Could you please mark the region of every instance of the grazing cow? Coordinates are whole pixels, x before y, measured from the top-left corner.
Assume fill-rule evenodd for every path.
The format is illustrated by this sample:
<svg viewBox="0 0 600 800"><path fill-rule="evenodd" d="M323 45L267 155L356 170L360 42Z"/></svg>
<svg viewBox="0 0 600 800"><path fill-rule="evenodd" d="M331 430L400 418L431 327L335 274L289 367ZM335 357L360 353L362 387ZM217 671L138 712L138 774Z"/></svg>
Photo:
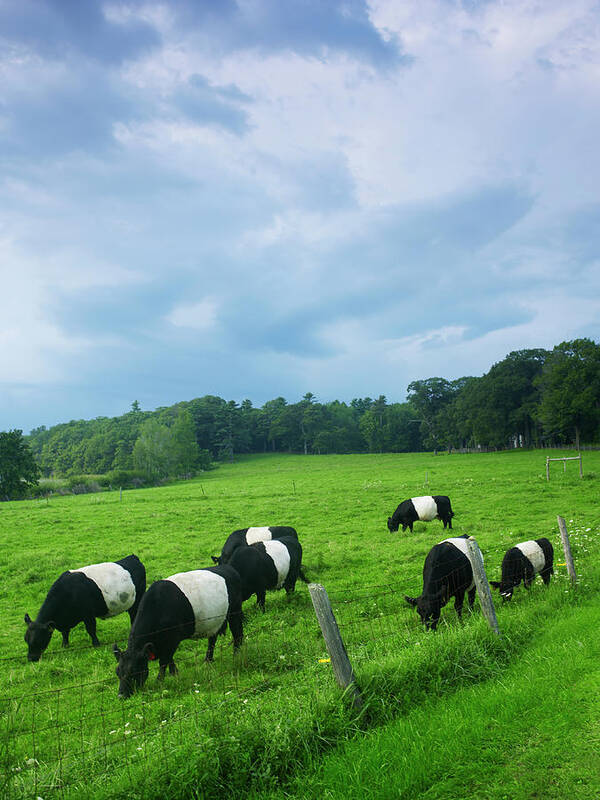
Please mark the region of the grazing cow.
<svg viewBox="0 0 600 800"><path fill-rule="evenodd" d="M132 624L146 587L146 576L145 567L136 555L130 555L118 561L101 563L63 572L51 587L34 622L26 612L24 619L27 626L25 637L28 648L28 660L37 662L48 645L55 628L62 633L62 646L67 648L70 630L82 621L95 647L100 644L96 634L96 619L111 617L128 610Z"/></svg>
<svg viewBox="0 0 600 800"><path fill-rule="evenodd" d="M503 559L501 569L501 581L489 581L492 587L500 590L500 594L504 601L508 601L512 598L513 590L522 582L528 590L536 575L540 575L547 586L550 582L550 578L553 573L553 548L551 542L543 537L535 540L531 540L518 544L507 551Z"/></svg>
<svg viewBox="0 0 600 800"><path fill-rule="evenodd" d="M294 591L298 577L307 582L301 568L302 548L297 539L288 536L269 541L257 542L251 545L236 548L228 564L240 574L242 586L242 598L244 602L256 593L257 603L264 614L266 591L284 588L288 596Z"/></svg>
<svg viewBox="0 0 600 800"><path fill-rule="evenodd" d="M298 538L296 530L292 527L286 526L272 526L268 527L251 527L237 530L230 534L223 546L220 557L212 556L212 559L215 564L228 564L235 549L243 545L251 545L260 541L268 541L284 537L289 537Z"/></svg>
<svg viewBox="0 0 600 800"><path fill-rule="evenodd" d="M422 496L405 500L397 507L392 516L388 518L387 525L390 532L397 532L401 523L403 532L408 527L413 533L413 523L417 521L430 521L437 518L442 519L444 530L448 524L449 529L452 529L452 518L455 512L452 511L449 496Z"/></svg>
<svg viewBox="0 0 600 800"><path fill-rule="evenodd" d="M425 560L423 572L423 589L421 595L416 598L405 596L405 600L412 606L416 608L427 629L435 630L439 621L441 609L454 595L455 599L455 608L459 618L461 618L465 592L468 592L469 605L472 611L476 592L473 575L473 570L467 547L467 535L444 540L430 550Z"/></svg>
<svg viewBox="0 0 600 800"><path fill-rule="evenodd" d="M229 566L216 566L172 575L168 578L154 582L144 595L135 621L131 628L126 651L121 651L115 643L112 649L118 663L116 673L119 679L119 697L126 698L145 683L148 676L148 661L157 659L159 663L158 679L163 680L167 666L171 675L177 674L173 656L182 640L192 638L208 638L208 646L205 661L213 661L217 635L225 633L229 622L235 650L239 649L243 639L243 629L241 583L238 573Z"/></svg>

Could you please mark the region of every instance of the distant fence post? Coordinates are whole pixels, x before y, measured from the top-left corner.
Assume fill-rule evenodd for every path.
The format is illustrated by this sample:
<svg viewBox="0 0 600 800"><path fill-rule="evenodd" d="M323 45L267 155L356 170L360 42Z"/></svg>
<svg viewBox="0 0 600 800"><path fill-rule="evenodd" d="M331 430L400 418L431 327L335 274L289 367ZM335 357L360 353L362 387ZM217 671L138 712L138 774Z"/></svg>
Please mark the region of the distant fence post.
<svg viewBox="0 0 600 800"><path fill-rule="evenodd" d="M572 584L575 584L577 580L570 545L570 541L566 526L563 516L557 515L557 519L559 527L562 544L568 573Z"/></svg>
<svg viewBox="0 0 600 800"><path fill-rule="evenodd" d="M578 456L568 457L560 457L554 458L546 457L546 480L549 481L550 479L549 466L551 461L563 461L563 472L566 472L566 461L573 460L579 460L579 470L580 478L583 478L582 459L581 452Z"/></svg>
<svg viewBox="0 0 600 800"><path fill-rule="evenodd" d="M355 684L354 674L325 588L320 584L310 583L308 587L313 605L324 639L338 685L352 696L352 703L355 708L360 708L362 704L362 697Z"/></svg>
<svg viewBox="0 0 600 800"><path fill-rule="evenodd" d="M467 541L467 546L470 560L473 570L473 574L482 610L491 628L496 635L500 635L500 630L498 624L494 605L490 588L485 571L482 554L474 537L470 536Z"/></svg>

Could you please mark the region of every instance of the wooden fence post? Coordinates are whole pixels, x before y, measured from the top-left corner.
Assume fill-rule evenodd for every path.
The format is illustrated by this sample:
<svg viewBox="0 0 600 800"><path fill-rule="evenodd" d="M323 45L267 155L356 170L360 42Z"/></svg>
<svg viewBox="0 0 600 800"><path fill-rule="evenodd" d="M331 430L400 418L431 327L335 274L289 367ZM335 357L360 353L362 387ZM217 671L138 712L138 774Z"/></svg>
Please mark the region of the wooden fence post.
<svg viewBox="0 0 600 800"><path fill-rule="evenodd" d="M500 632L490 588L485 571L482 554L474 537L470 536L467 541L467 546L470 560L473 570L473 574L482 610L491 628L496 635L500 635Z"/></svg>
<svg viewBox="0 0 600 800"><path fill-rule="evenodd" d="M550 478L549 475L549 461L550 461L549 457L546 457L546 479L548 482Z"/></svg>
<svg viewBox="0 0 600 800"><path fill-rule="evenodd" d="M557 519L559 527L562 544L568 573L572 584L575 584L577 579L570 546L570 541L564 518L557 514Z"/></svg>
<svg viewBox="0 0 600 800"><path fill-rule="evenodd" d="M352 703L355 708L360 708L362 704L362 698L355 684L354 674L325 588L321 584L310 583L308 587L313 605L324 639L338 685L347 692L352 699Z"/></svg>

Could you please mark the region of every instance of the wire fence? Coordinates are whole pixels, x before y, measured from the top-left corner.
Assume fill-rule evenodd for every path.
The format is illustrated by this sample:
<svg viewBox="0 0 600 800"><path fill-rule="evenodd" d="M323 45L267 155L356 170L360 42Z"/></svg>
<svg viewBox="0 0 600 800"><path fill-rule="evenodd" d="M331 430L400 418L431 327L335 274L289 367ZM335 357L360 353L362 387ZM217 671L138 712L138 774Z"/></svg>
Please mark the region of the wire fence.
<svg viewBox="0 0 600 800"><path fill-rule="evenodd" d="M245 639L240 652L234 655L230 633L218 639L213 666L204 664L205 641L183 641L175 654L179 677L168 676L157 686L153 664L148 682L131 699L119 701L114 657L108 645L71 647L66 650L48 648L39 666L54 673L57 687L33 693L25 677L15 693L0 700L0 764L4 775L0 783L0 794L8 800L30 798L94 797L94 788L81 777L86 775L110 783L115 775L136 785L145 771L167 770L178 749L190 747L190 738L224 735L241 715L255 714L258 728L261 724L261 699L282 691L304 691L303 704L319 703L319 692L331 691L335 679L325 666L328 660L323 638L305 593L293 603L297 630L277 626L279 602L289 609L282 594L271 601L265 615L253 609L246 610ZM355 666L410 647L421 632L421 623L399 588L390 583L332 590L330 600L348 655ZM428 588L431 593L441 593L446 603L463 580L464 559L457 555L456 564L449 564L443 582ZM25 661L25 653L21 650L0 657L0 668L15 669ZM81 660L97 661L88 680L75 681ZM451 605L441 615L452 626L456 616Z"/></svg>

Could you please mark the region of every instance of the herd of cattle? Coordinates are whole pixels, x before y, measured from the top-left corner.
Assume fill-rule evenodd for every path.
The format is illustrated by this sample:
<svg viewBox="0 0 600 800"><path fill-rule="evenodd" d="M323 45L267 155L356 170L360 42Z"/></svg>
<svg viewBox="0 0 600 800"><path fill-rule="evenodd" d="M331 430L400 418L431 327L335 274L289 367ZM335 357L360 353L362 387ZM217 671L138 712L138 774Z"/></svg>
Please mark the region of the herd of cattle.
<svg viewBox="0 0 600 800"><path fill-rule="evenodd" d="M123 652L113 644L120 697L127 698L147 681L149 661L158 660L160 680L168 667L170 675L177 672L173 657L181 641L190 638L208 638L208 647L205 659L212 662L217 636L230 629L235 650L241 646L243 638L242 603L255 594L260 608L264 613L266 591L282 589L291 594L298 579L307 580L302 570L302 549L295 528L282 526L237 529L227 538L220 555L212 557L215 566L181 573L153 582L146 591L146 568L135 554L114 562L105 562L63 572L50 588L35 620L25 613L28 661L38 661L48 645L55 629L61 632L63 648L67 646L70 630L82 621L95 647L100 645L96 634L96 619L111 617L128 610L131 624L127 647ZM419 597L404 597L416 609L427 629L436 630L442 608L454 596L456 610L460 619L466 592L472 610L476 591L467 545L467 535L445 539L433 547L426 556L423 572L423 588ZM519 543L508 550L503 558L500 581L490 581L505 600L510 600L514 588L522 582L527 589L538 573L547 585L553 572L553 547L547 538ZM413 528L413 522L439 519L451 530L453 513L448 496L414 497L401 503L387 522L390 532Z"/></svg>

